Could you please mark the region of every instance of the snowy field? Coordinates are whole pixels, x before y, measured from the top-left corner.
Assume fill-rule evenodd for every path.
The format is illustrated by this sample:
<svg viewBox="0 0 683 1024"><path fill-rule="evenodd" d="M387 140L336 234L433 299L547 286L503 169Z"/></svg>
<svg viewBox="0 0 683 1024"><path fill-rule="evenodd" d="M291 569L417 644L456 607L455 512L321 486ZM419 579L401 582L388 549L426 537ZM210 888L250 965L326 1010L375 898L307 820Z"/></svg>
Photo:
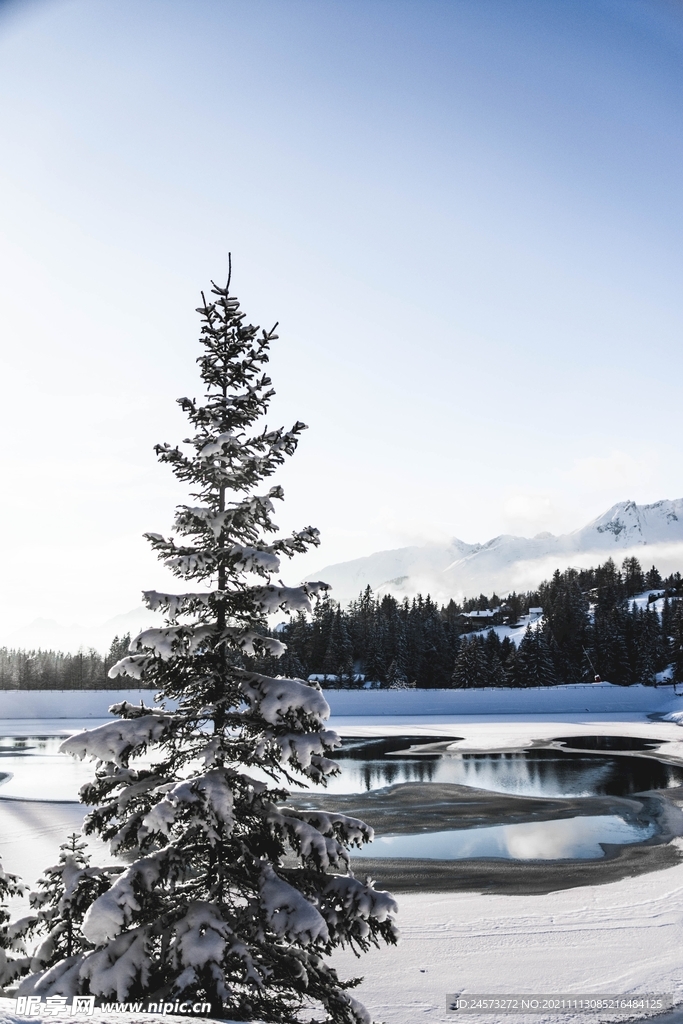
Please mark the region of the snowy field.
<svg viewBox="0 0 683 1024"><path fill-rule="evenodd" d="M459 1015L446 1012L446 993L483 994L671 994L683 1004L683 864L616 882L537 895L482 895L478 893L407 893L399 896L402 941L398 947L375 950L359 960L347 953L336 954L333 961L343 975L365 975L357 994L377 1020L392 1024L450 1022ZM403 717L339 717L331 723L343 735L365 736L410 735L464 737L457 744L463 750L510 750L565 734L635 736L666 743L666 756L683 760L683 731L675 722L649 719L647 713L609 714L513 714L500 719L488 715ZM5 868L33 883L45 865L54 862L60 841L81 822L83 810L73 799L87 766L75 766L48 746L40 754L40 772L14 761L12 779L0 786L0 850ZM473 1024L502 1020L520 1024L638 1019L640 1015L626 1012L619 1014L564 1015L537 1013L506 1016L460 1015ZM84 726L82 720L0 721L1 736L63 736ZM10 1001L0 999L0 1021L15 1021ZM661 712L683 707L683 701L670 697ZM683 1012L663 1015L661 1021L683 1021Z"/></svg>

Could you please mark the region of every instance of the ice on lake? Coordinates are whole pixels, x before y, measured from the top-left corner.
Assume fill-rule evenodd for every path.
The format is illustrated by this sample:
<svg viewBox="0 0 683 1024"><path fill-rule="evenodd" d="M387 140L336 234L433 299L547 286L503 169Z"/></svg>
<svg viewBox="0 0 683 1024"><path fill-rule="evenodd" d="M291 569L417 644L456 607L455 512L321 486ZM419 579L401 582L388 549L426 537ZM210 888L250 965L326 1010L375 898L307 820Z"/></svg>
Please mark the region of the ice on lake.
<svg viewBox="0 0 683 1024"><path fill-rule="evenodd" d="M90 761L80 761L60 752L59 747L65 736L28 736L24 737L0 737L0 798L7 799L51 801L78 801L78 794L82 785L94 778L94 764Z"/></svg>

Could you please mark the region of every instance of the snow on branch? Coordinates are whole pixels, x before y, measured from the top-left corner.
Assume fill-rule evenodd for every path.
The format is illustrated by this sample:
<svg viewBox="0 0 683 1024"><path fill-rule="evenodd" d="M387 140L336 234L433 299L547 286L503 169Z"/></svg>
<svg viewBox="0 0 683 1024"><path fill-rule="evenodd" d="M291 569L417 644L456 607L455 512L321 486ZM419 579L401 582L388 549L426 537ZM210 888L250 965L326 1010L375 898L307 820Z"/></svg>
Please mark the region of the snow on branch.
<svg viewBox="0 0 683 1024"><path fill-rule="evenodd" d="M366 920L372 918L380 922L388 921L392 915L398 913L398 904L390 893L375 889L350 875L335 875L327 884L324 891L325 895L334 895L334 902L340 906L340 922L353 918L360 918Z"/></svg>
<svg viewBox="0 0 683 1024"><path fill-rule="evenodd" d="M292 719L300 723L302 716L311 717L321 722L329 718L330 708L320 689L301 680L279 677L270 677L241 670L240 675L240 686L245 697L257 710L268 723L275 726L284 724Z"/></svg>
<svg viewBox="0 0 683 1024"><path fill-rule="evenodd" d="M154 664L154 659L152 655L139 655L127 656L115 663L109 670L108 677L113 679L121 675L126 675L136 679L141 679L145 671Z"/></svg>
<svg viewBox="0 0 683 1024"><path fill-rule="evenodd" d="M89 907L82 924L82 930L87 939L96 946L101 945L119 936L130 923L135 913L140 910L139 896L146 891L150 891L159 880L169 884L182 868L180 864L174 862L177 858L177 851L169 846L153 854L139 859L121 874L109 889L97 898Z"/></svg>
<svg viewBox="0 0 683 1024"><path fill-rule="evenodd" d="M296 810L296 815L311 824L322 834L326 836L332 836L339 834L343 837L344 841L359 847L368 842L372 842L374 835L373 828L357 818L340 813L315 810Z"/></svg>
<svg viewBox="0 0 683 1024"><path fill-rule="evenodd" d="M217 436L207 443L202 448L197 454L197 458L202 459L210 459L220 452L222 454L225 448L239 450L241 446L241 442L232 431L227 431Z"/></svg>
<svg viewBox="0 0 683 1024"><path fill-rule="evenodd" d="M288 612L312 612L310 597L329 589L329 585L322 582L307 582L298 587L290 587L270 585L251 589L252 598L258 610L265 614L272 614L280 610Z"/></svg>
<svg viewBox="0 0 683 1024"><path fill-rule="evenodd" d="M349 855L342 842L333 834L325 836L313 825L294 814L286 814L274 805L267 817L268 822L285 834L289 842L304 860L313 860L317 869L327 872L332 869L346 871L349 864Z"/></svg>
<svg viewBox="0 0 683 1024"><path fill-rule="evenodd" d="M316 783L325 782L325 776L339 773L339 764L325 756L325 749L339 745L340 741L336 733L328 730L324 730L313 733L297 733L275 734L266 731L256 751L265 750L268 743L273 743L280 748L280 763L284 766L289 765Z"/></svg>
<svg viewBox="0 0 683 1024"><path fill-rule="evenodd" d="M161 628L153 627L144 630L131 641L129 651L134 652L143 647L153 651L161 660L166 661L177 655L182 647L188 653L193 653L202 647L210 637L216 634L217 630L215 624L171 626Z"/></svg>
<svg viewBox="0 0 683 1024"><path fill-rule="evenodd" d="M85 958L80 970L80 978L88 980L90 992L98 996L107 996L115 994L118 1001L123 1002L136 986L143 987L148 984L153 964L150 954L149 927L141 927L120 935L102 949L94 951Z"/></svg>
<svg viewBox="0 0 683 1024"><path fill-rule="evenodd" d="M278 877L270 864L264 864L261 874L260 889L260 902L268 923L278 937L287 941L304 944L321 942L325 943L330 939L325 921L317 909L296 889Z"/></svg>
<svg viewBox="0 0 683 1024"><path fill-rule="evenodd" d="M320 534L319 529L309 526L300 531L294 532L291 536L280 538L272 543L273 550L279 551L290 556L296 553L303 553L311 546L319 546L320 542Z"/></svg>
<svg viewBox="0 0 683 1024"><path fill-rule="evenodd" d="M226 836L231 834L234 823L233 794L230 782L231 776L225 769L216 768L194 779L180 782L166 789L163 799L152 808L142 820L142 826L148 832L158 832L167 836L178 814L183 807L195 806L194 821L207 835L212 845L221 833Z"/></svg>
<svg viewBox="0 0 683 1024"><path fill-rule="evenodd" d="M143 600L149 610L166 612L171 619L175 619L180 614L192 614L210 606L212 597L217 597L217 592L176 594L169 594L152 590L143 592Z"/></svg>
<svg viewBox="0 0 683 1024"><path fill-rule="evenodd" d="M329 730L323 730L313 733L290 732L283 734L272 735L272 739L281 749L283 762L292 761L304 769L310 766L315 755L325 755L327 749L336 747L341 745L341 740L336 732ZM330 761L331 771L338 769L337 765Z"/></svg>
<svg viewBox="0 0 683 1024"><path fill-rule="evenodd" d="M229 549L228 554L235 559L234 566L248 572L261 570L267 573L277 572L280 567L280 558L270 550L256 547L235 544Z"/></svg>
<svg viewBox="0 0 683 1024"><path fill-rule="evenodd" d="M186 914L175 924L175 952L178 964L184 968L201 969L210 963L221 965L227 944L233 933L220 914L217 906L204 902L190 903ZM187 977L178 983L181 990Z"/></svg>
<svg viewBox="0 0 683 1024"><path fill-rule="evenodd" d="M216 558L214 552L197 550L197 551L175 555L164 560L164 565L182 575L186 575L194 573L205 573L212 572L216 566Z"/></svg>
<svg viewBox="0 0 683 1024"><path fill-rule="evenodd" d="M88 757L105 763L112 762L125 768L128 759L133 753L138 752L151 743L158 742L173 724L173 717L159 713L149 713L133 719L125 719L109 723L72 735L59 746L61 751L81 759Z"/></svg>
<svg viewBox="0 0 683 1024"><path fill-rule="evenodd" d="M162 660L167 660L172 657L179 640L182 636L182 627L168 627L164 628L149 628L143 631L132 640L129 646L129 650L132 654L140 648L146 648L151 650Z"/></svg>
<svg viewBox="0 0 683 1024"><path fill-rule="evenodd" d="M276 658L280 657L287 651L287 646L282 642L275 638L265 636L252 629L247 629L243 631L231 630L229 627L224 633L235 635L240 646L247 655L256 656L255 644L260 645L264 649L266 653Z"/></svg>
<svg viewBox="0 0 683 1024"><path fill-rule="evenodd" d="M84 954L79 953L60 961L48 970L34 974L24 979L17 990L17 995L39 995L44 998L51 996L63 996L69 999L80 992L80 973L84 959Z"/></svg>

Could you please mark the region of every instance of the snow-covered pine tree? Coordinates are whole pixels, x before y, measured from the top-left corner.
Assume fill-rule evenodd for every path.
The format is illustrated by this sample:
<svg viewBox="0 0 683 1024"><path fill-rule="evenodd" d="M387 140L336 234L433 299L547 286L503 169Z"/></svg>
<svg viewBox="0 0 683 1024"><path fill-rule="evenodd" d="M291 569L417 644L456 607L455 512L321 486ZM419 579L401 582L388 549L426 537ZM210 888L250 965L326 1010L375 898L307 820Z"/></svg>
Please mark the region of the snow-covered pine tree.
<svg viewBox="0 0 683 1024"><path fill-rule="evenodd" d="M15 874L5 872L0 861L0 989L10 984L28 968L28 962L25 957L8 957L8 951L23 953L23 944L15 926L9 924L10 916L7 909L7 901L12 897L23 895L27 888Z"/></svg>
<svg viewBox="0 0 683 1024"><path fill-rule="evenodd" d="M94 900L109 889L114 878L123 871L123 867L115 866L104 868L89 866L90 855L86 854L87 844L79 834L74 833L61 845L58 864L47 868L38 881L36 889L29 894L29 902L33 913L15 926L16 935L25 943L38 940L38 944L26 964L26 969L35 972L44 971L56 964L70 961L84 951L93 950L93 944L86 939L81 930L83 919Z"/></svg>
<svg viewBox="0 0 683 1024"><path fill-rule="evenodd" d="M452 687L457 688L475 688L489 686L489 671L483 639L480 635L474 635L469 638L463 637L461 641L452 676Z"/></svg>
<svg viewBox="0 0 683 1024"><path fill-rule="evenodd" d="M370 1019L348 992L355 982L342 981L323 957L342 944L361 952L382 940L396 942L393 897L354 877L349 867L349 846L369 841L373 831L361 821L340 814L297 810L284 806L291 782L323 783L336 766L327 756L339 740L324 724L330 710L319 688L296 679L265 676L249 669L248 657L255 652L281 654L284 646L265 631L269 612L311 610L311 596L324 585L286 586L269 582L279 570L280 560L319 542L315 528L274 540L273 501L283 497L282 488L257 489L295 449L304 424L298 422L289 430L267 428L262 421L274 391L264 369L274 334L248 324L228 286L214 286L211 302L202 297L200 373L205 386L205 400L179 399L193 429L183 448L160 444L156 453L191 490L194 503L177 507L174 536L146 535L167 566L196 589L180 594L146 592L147 605L166 614L166 627L147 629L131 642L131 653L109 671L112 676L125 675L157 688L156 707L113 705L118 720L69 738L62 749L97 760L95 781L82 789L82 799L95 808L86 818L85 833L98 833L129 865L86 912L81 930L93 947L25 981L22 991L66 995L91 993L103 998L211 1002L212 1016L292 1023L303 1008L338 1024L355 1024Z"/></svg>
<svg viewBox="0 0 683 1024"><path fill-rule="evenodd" d="M683 683L683 603L680 599L676 601L676 609L672 616L671 652L673 661L673 679L674 683Z"/></svg>

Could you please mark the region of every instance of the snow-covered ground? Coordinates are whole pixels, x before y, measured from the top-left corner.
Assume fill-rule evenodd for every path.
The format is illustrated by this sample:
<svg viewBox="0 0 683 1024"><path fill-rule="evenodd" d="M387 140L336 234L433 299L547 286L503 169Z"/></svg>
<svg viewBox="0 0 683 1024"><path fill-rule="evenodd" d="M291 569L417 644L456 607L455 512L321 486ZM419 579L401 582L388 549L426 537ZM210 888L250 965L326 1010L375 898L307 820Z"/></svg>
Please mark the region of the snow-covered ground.
<svg viewBox="0 0 683 1024"><path fill-rule="evenodd" d="M487 994L672 994L683 1003L683 869L682 865L608 884L533 896L413 893L400 896L399 922L404 936L398 947L375 950L359 960L346 951L334 955L334 962L344 975L365 975L358 993L378 1021L394 1024L446 1022L454 1018L445 1009L446 993ZM666 742L666 754L683 759L683 730L672 721L651 721L644 712L627 714L558 713L511 715L496 721L491 715L431 716L427 718L340 718L332 723L343 735L389 735L460 736L459 749L505 750L565 734L632 735ZM82 808L73 803L0 799L0 849L5 867L33 882L42 868L53 861L62 837L78 823ZM535 1013L506 1017L467 1015L472 1024L502 1020L524 1024L549 1024L554 1021L627 1020L629 1013L570 1017ZM36 735L36 722L0 722L0 735ZM40 723L41 735L72 732L82 723L65 721ZM15 1020L9 1001L0 1001L0 1020Z"/></svg>
<svg viewBox="0 0 683 1024"><path fill-rule="evenodd" d="M617 994L632 995L673 993L678 1000L683 999L683 866L611 884L532 896L496 896L475 894L404 894L399 900L402 941L398 947L373 950L359 963L349 954L336 955L333 962L344 973L363 972L365 979L357 993L376 1019L391 1024L451 1022L455 1017L445 1012L446 993L484 994ZM472 1024L503 1020L536 1024L573 1020L625 1020L627 1015L572 1016L534 1013L506 1017L465 1015Z"/></svg>
<svg viewBox="0 0 683 1024"><path fill-rule="evenodd" d="M446 993L487 994L536 993L674 994L676 1001L683 1001L683 866L600 886L566 890L545 895L403 894L399 900L402 941L398 948L374 950L359 962L346 953L336 955L333 962L345 973L362 973L365 979L357 993L378 1020L391 1024L452 1021L454 1015L446 1012ZM667 754L683 758L683 732L671 722L653 722L644 715L560 715L556 714L491 721L489 716L470 716L426 723L411 721L411 733L463 735L457 748L503 750L572 732L587 735L630 735L667 741ZM468 1014L465 1019L475 1024L500 1018L523 1024L573 1020L628 1020L629 1013L567 1017L537 1012L501 1018ZM372 735L401 731L406 725L367 720L361 728L347 719L335 723L341 734Z"/></svg>

